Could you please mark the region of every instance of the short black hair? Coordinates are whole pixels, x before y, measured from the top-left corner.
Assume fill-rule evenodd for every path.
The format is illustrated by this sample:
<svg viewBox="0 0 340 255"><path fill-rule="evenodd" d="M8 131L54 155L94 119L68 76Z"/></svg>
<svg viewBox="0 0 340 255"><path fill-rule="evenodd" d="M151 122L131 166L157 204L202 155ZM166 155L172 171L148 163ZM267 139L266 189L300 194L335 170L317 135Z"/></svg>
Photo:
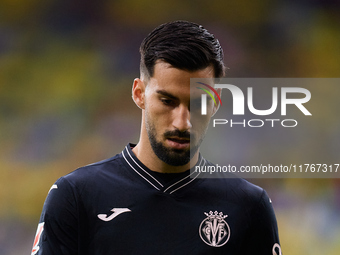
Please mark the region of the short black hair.
<svg viewBox="0 0 340 255"><path fill-rule="evenodd" d="M154 66L157 60L161 60L168 63L176 68L189 71L195 71L200 70L212 65L214 69L214 74L217 79L225 75L225 66L223 62L223 51L218 40L202 26L198 24L186 21L175 21L160 25L151 32L143 41L140 47L141 60L140 65L140 71L148 77L152 77L154 72Z"/></svg>

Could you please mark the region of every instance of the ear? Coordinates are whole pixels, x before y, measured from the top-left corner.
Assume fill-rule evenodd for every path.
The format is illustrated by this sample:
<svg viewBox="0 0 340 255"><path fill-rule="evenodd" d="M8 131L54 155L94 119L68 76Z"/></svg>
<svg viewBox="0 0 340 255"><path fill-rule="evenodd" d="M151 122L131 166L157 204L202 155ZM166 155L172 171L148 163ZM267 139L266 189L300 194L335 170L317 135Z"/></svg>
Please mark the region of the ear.
<svg viewBox="0 0 340 255"><path fill-rule="evenodd" d="M221 104L219 99L215 94L214 96L217 104L215 106L215 103L213 107L212 118L218 110L220 106L220 104ZM221 98L222 90L221 88L216 90L220 98Z"/></svg>
<svg viewBox="0 0 340 255"><path fill-rule="evenodd" d="M143 81L141 79L137 78L135 79L134 80L132 90L132 97L135 103L140 109L144 109L145 107L145 85Z"/></svg>

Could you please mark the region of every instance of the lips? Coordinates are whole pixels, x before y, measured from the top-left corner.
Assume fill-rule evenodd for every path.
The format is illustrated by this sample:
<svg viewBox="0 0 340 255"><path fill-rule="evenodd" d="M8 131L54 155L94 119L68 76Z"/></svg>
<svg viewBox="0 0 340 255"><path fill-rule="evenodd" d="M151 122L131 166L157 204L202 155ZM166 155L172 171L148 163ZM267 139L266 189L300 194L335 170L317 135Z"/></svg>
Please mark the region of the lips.
<svg viewBox="0 0 340 255"><path fill-rule="evenodd" d="M190 139L184 138L174 137L170 137L166 140L169 146L175 149L186 149L190 147Z"/></svg>

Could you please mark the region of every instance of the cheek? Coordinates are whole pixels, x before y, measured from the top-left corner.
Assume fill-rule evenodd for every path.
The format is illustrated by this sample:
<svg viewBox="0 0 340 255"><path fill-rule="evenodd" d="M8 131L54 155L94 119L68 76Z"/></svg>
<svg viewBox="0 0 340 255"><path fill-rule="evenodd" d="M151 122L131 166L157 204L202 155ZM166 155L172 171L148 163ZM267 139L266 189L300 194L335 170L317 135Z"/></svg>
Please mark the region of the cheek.
<svg viewBox="0 0 340 255"><path fill-rule="evenodd" d="M145 112L149 120L151 120L156 123L156 122L160 122L166 119L165 112L158 106L160 105L154 104L148 104L145 108Z"/></svg>
<svg viewBox="0 0 340 255"><path fill-rule="evenodd" d="M199 126L205 126L210 120L212 116L213 110L213 109L212 105L208 105L207 109L207 113L206 115L202 115L201 111L201 107L197 107L190 111L190 118L192 125Z"/></svg>
<svg viewBox="0 0 340 255"><path fill-rule="evenodd" d="M196 133L196 135L201 135L201 133L205 132L208 126L210 121L210 117L200 115L198 116L194 116L191 118L192 130L191 132Z"/></svg>
<svg viewBox="0 0 340 255"><path fill-rule="evenodd" d="M150 100L146 105L145 109L147 112L150 118L151 118L156 122L162 123L166 123L170 122L173 116L174 112L171 108L163 104L160 100L156 99L152 100Z"/></svg>
<svg viewBox="0 0 340 255"><path fill-rule="evenodd" d="M156 97L152 94L146 94L145 107L145 108L150 114L151 115L160 116L164 111L164 107L160 101L159 101L157 97Z"/></svg>
<svg viewBox="0 0 340 255"><path fill-rule="evenodd" d="M191 122L193 126L197 130L205 130L209 123L213 115L214 109L214 105L213 101L209 100L207 106L207 113L206 115L202 115L201 110L201 106L200 104L198 108L197 106L193 108L193 111L191 111Z"/></svg>
<svg viewBox="0 0 340 255"><path fill-rule="evenodd" d="M162 109L162 106L155 104L150 103L152 104L148 104L145 108L145 118L148 126L152 126L155 131L156 129L157 133L162 133L166 130L168 130L170 125L171 125L171 111Z"/></svg>

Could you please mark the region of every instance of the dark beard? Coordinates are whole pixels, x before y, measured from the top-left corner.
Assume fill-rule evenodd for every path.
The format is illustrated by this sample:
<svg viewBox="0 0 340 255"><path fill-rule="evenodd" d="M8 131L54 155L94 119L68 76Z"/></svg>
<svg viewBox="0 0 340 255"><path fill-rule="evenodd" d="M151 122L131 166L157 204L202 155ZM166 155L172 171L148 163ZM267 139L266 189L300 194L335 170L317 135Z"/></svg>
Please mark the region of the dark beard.
<svg viewBox="0 0 340 255"><path fill-rule="evenodd" d="M162 143L157 141L155 136L156 132L154 127L148 126L147 131L148 135L151 146L154 152L159 159L168 164L174 166L180 166L189 163L194 154L197 152L200 143L189 150L182 150L169 148L165 147ZM166 137L173 137L190 138L190 133L186 131L182 132L178 130L168 131L163 135Z"/></svg>

